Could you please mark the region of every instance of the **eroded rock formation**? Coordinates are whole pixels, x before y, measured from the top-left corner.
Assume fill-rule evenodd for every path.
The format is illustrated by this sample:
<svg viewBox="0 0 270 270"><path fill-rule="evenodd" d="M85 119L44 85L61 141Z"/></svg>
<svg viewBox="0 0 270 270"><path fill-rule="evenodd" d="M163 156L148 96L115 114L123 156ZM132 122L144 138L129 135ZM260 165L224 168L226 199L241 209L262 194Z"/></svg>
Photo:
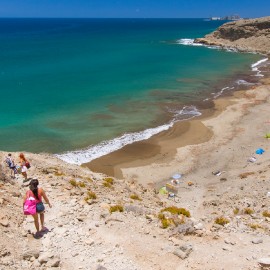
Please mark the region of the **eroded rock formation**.
<svg viewBox="0 0 270 270"><path fill-rule="evenodd" d="M217 30L212 33L207 35L203 38L199 38L195 40L196 43L200 43L210 45L234 48L240 51L247 52L255 52L265 54L270 54L270 16L256 19L242 20L226 23L218 28Z"/></svg>

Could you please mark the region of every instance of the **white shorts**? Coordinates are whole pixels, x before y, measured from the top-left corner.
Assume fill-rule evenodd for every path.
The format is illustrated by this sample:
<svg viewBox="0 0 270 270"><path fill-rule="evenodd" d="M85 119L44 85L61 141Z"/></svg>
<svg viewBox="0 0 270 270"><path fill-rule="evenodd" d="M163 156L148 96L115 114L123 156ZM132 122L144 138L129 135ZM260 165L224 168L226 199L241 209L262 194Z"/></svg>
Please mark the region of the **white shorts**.
<svg viewBox="0 0 270 270"><path fill-rule="evenodd" d="M27 167L26 166L22 166L21 172L23 172L21 173L27 172Z"/></svg>

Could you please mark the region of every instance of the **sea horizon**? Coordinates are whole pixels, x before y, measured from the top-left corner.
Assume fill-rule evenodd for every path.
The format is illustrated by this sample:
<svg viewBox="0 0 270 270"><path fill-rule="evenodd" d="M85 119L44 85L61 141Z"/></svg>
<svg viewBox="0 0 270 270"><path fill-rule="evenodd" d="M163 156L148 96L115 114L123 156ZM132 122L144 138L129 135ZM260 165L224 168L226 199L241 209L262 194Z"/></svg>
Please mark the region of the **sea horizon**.
<svg viewBox="0 0 270 270"><path fill-rule="evenodd" d="M225 92L244 88L256 82L254 75L257 71L251 66L266 57L252 54L241 54L216 48L212 50L203 46L194 46L193 39L205 35L215 29L225 21L204 22L202 18L167 19L163 18L144 19L106 18L77 18L71 19L59 18L15 18L1 18L13 22L6 25L0 24L1 56L3 60L1 70L1 88L5 94L1 103L0 142L1 150L12 151L47 152L52 153L69 162L81 164L101 155L106 154L134 141L146 139L172 126L175 122L200 115L203 107ZM38 21L43 23L27 23L18 25L15 21L25 19Z"/></svg>

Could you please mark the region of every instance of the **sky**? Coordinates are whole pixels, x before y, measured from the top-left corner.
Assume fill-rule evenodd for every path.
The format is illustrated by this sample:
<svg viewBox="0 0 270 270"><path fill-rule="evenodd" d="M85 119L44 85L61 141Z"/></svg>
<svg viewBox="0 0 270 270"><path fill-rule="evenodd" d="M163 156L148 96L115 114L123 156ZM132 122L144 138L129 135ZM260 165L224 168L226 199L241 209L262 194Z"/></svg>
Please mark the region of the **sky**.
<svg viewBox="0 0 270 270"><path fill-rule="evenodd" d="M76 18L205 18L213 16L223 16L237 14L244 18L253 18L257 17L270 16L270 0L0 0L0 18L7 17L61 17Z"/></svg>

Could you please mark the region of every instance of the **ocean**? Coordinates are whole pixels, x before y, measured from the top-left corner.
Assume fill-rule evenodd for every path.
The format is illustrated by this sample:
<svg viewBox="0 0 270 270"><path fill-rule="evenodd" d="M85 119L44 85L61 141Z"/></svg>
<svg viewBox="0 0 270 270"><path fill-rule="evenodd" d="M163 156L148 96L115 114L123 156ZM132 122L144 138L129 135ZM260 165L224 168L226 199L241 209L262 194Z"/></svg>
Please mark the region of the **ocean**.
<svg viewBox="0 0 270 270"><path fill-rule="evenodd" d="M193 39L211 32L225 22L219 21L206 21L202 19L0 19L0 89L1 93L0 106L0 149L4 151L27 151L36 153L45 152L52 153L69 162L81 164L120 148L135 141L146 139L157 133L170 127L175 122L201 115L201 109L210 105L212 100L229 91L236 89L241 85L248 85L255 82L248 80L253 77L259 77L257 65L263 57L259 55L242 53L203 46L195 46Z"/></svg>

